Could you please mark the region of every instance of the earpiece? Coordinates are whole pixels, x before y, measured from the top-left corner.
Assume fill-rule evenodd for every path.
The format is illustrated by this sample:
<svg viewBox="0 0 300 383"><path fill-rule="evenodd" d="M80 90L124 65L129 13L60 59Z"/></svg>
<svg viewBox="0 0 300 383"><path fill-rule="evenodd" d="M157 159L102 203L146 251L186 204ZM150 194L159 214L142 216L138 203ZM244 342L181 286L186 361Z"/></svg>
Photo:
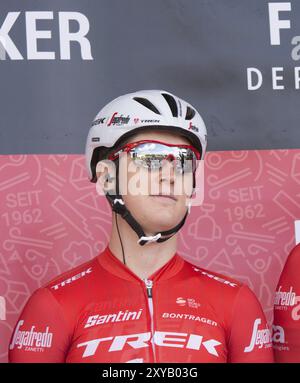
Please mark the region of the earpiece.
<svg viewBox="0 0 300 383"><path fill-rule="evenodd" d="M114 176L113 178L110 173L108 173L105 178L105 182L109 182L114 180Z"/></svg>

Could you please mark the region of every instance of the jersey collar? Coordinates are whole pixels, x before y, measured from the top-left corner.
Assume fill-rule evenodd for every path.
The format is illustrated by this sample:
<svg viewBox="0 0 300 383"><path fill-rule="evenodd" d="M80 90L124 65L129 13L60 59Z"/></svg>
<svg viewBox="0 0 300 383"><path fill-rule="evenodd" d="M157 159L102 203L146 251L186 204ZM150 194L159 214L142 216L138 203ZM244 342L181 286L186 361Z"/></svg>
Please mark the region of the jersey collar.
<svg viewBox="0 0 300 383"><path fill-rule="evenodd" d="M131 281L136 281L141 282L142 280L132 271L117 258L112 252L108 245L103 252L99 254L97 258L99 263L105 270L114 275L120 278L125 279ZM178 273L183 267L184 261L176 252L171 259L163 266L147 278L154 281L165 280L169 279Z"/></svg>

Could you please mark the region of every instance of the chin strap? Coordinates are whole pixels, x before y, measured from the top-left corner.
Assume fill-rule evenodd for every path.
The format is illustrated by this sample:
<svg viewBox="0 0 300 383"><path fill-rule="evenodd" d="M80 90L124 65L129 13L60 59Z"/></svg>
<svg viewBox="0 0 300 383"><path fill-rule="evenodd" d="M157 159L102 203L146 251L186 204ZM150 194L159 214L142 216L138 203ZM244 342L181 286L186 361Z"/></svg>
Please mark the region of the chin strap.
<svg viewBox="0 0 300 383"><path fill-rule="evenodd" d="M122 197L119 193L119 163L117 160L116 165L116 194L112 194L106 193L106 197L111 205L113 211L121 216L130 226L136 233L139 238L137 242L142 246L149 243L158 242L163 242L169 239L180 230L180 229L184 224L187 217L190 211L190 205L189 205L186 213L182 220L174 227L171 229L166 231L158 232L151 236L146 236L141 226L131 214L125 205ZM195 175L193 178L193 187L195 184Z"/></svg>

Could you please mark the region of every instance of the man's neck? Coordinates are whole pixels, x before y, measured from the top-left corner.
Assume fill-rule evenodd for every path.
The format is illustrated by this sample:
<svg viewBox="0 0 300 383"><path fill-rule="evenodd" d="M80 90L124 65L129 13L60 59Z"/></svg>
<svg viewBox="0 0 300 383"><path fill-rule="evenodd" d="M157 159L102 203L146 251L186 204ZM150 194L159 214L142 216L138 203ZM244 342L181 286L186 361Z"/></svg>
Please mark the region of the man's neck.
<svg viewBox="0 0 300 383"><path fill-rule="evenodd" d="M177 237L176 235L164 242L158 243L156 242L147 244L142 246L137 243L138 238L136 234L124 219L119 216L117 218L120 235L123 245L125 261L126 266L141 279L147 278L162 267L175 255L177 248ZM118 233L114 215L113 216L113 222L111 235L109 243L109 247L113 254L124 264L122 248Z"/></svg>

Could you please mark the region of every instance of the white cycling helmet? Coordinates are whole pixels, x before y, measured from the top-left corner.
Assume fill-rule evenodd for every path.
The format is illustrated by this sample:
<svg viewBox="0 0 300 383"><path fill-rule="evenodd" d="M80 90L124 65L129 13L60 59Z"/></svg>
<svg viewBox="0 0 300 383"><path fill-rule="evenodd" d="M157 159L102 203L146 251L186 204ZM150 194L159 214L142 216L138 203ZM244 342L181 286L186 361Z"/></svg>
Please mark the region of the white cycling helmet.
<svg viewBox="0 0 300 383"><path fill-rule="evenodd" d="M207 142L207 133L205 125L202 118L195 108L185 101L170 93L163 90L142 90L136 92L123 95L113 100L101 109L95 118L89 131L86 144L86 164L90 181L96 182L96 166L98 162L106 157L106 155L111 148L116 147L125 139L138 132L154 127L160 130L166 130L183 135L188 138L201 154L201 159L203 159L205 154Z"/></svg>

